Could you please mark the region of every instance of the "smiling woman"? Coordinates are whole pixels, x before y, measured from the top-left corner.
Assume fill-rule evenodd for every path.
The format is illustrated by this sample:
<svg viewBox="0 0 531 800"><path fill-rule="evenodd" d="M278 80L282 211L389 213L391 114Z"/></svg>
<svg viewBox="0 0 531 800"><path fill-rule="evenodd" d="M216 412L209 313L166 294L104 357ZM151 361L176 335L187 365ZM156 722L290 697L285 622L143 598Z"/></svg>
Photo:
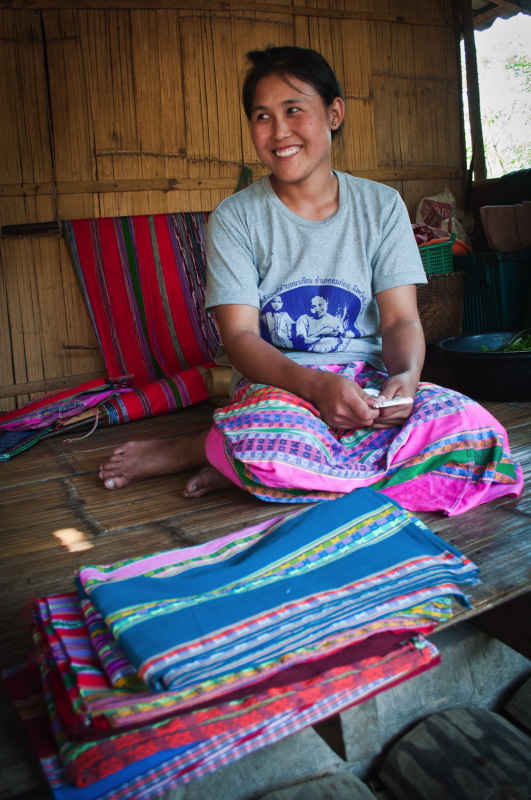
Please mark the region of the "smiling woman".
<svg viewBox="0 0 531 800"><path fill-rule="evenodd" d="M224 346L234 369L231 405L215 411L213 427L196 435L163 442L131 442L115 451L100 469L105 488L119 488L144 477L206 467L186 483L185 496L194 498L233 483L265 501L310 502L331 499L368 485L381 490L413 511L441 510L454 515L497 496L522 492L522 472L510 455L505 431L491 415L464 395L419 381L424 359L424 336L416 306L416 285L427 282L405 205L395 189L331 170L331 147L343 124L345 109L342 90L330 65L317 52L293 46L249 52L251 67L244 82L243 100L256 152L271 174L221 202L209 218L207 254L208 269L206 305L216 316Z"/></svg>
<svg viewBox="0 0 531 800"><path fill-rule="evenodd" d="M257 102L255 95L258 83L262 78L274 75L282 79L287 85L296 90L296 86L292 85L294 78L300 88L301 84L305 84L321 98L323 105L327 108L338 98L344 101L343 91L334 72L323 57L315 51L306 49L286 46L248 52L248 59L253 64L246 77L242 92L242 101L247 118L251 121L253 109ZM332 138L339 135L341 122L336 120L332 134Z"/></svg>
<svg viewBox="0 0 531 800"><path fill-rule="evenodd" d="M243 87L243 105L251 125L251 133L253 144L262 163L271 170L271 182L279 198L293 211L308 219L325 219L337 210L338 183L331 171L331 142L340 132L346 110L342 90L333 71L322 57L314 51L304 51L304 58L293 58L299 48L283 47L250 52L248 56L253 65ZM298 188L291 192L290 186L306 182L308 194L302 195Z"/></svg>
<svg viewBox="0 0 531 800"><path fill-rule="evenodd" d="M277 195L288 208L304 217L317 220L327 218L337 210L338 196L338 183L331 170L331 140L333 131L341 125L344 115L344 100L337 95L327 107L320 94L310 84L304 83L293 77L288 80L275 74L260 79L256 86L250 119L252 140L258 156L264 165L272 171L271 183ZM301 195L301 184L306 184L305 193Z"/></svg>

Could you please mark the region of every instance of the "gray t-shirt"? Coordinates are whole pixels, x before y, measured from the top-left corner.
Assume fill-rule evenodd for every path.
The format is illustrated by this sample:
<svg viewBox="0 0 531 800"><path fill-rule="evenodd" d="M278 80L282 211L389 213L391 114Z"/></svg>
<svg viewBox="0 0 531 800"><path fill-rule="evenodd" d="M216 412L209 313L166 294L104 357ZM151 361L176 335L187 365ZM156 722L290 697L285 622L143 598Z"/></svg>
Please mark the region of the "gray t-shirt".
<svg viewBox="0 0 531 800"><path fill-rule="evenodd" d="M313 221L302 218L286 207L274 192L268 176L222 201L210 216L208 226L206 307L210 310L219 305L237 303L259 308L261 336L295 361L305 364L342 364L357 360L368 360L375 368L383 369L379 317L375 296L379 292L402 285L426 283L426 278L405 205L397 191L384 185L338 172L339 190L339 209L326 220Z"/></svg>

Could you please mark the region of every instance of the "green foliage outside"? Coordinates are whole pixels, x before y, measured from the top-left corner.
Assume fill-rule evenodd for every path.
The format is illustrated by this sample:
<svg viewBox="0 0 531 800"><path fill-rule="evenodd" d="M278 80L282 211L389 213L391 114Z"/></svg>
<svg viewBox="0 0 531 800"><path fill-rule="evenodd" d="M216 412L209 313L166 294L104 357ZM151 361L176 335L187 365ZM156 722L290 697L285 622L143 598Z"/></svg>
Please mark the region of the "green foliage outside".
<svg viewBox="0 0 531 800"><path fill-rule="evenodd" d="M531 168L531 16L519 14L507 20L498 19L489 29L475 34L480 91L480 101L486 162L489 178L495 178L516 170ZM470 135L468 117L468 100L464 97L466 143L468 164L471 158ZM466 79L462 83L466 88Z"/></svg>

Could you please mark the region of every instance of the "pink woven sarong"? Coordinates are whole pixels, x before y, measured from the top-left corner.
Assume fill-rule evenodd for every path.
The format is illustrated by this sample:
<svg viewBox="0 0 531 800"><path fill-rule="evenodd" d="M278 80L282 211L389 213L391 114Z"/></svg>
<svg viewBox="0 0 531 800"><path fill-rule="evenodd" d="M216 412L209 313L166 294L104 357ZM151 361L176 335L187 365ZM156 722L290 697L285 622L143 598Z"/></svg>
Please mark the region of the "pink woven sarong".
<svg viewBox="0 0 531 800"><path fill-rule="evenodd" d="M428 383L421 383L415 397L412 415L402 426L390 429L331 430L322 420L316 408L296 396L276 388L242 381L236 391L230 405L214 412L214 426L207 439L207 456L212 464L235 483L261 499L279 502L313 502L337 497L364 486L380 490L412 511L442 511L449 515L460 514L480 504L505 495L518 496L523 488L523 472L511 455L506 432L499 422L482 406L460 393ZM340 367L328 367L363 386L380 387L386 376L361 362Z"/></svg>

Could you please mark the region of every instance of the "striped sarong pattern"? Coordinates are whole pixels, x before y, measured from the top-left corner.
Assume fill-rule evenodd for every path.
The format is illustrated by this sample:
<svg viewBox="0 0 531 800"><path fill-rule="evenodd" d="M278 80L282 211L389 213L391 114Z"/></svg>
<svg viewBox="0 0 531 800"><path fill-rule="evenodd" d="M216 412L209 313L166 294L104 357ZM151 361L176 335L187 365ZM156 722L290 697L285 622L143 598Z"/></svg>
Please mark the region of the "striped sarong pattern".
<svg viewBox="0 0 531 800"><path fill-rule="evenodd" d="M280 669L346 645L355 638L357 629L382 618L407 613L410 608L443 596L454 596L467 603L455 580L476 580L477 570L470 562L436 537L419 521L393 501L367 488L328 503L322 503L241 531L236 538L216 540L218 546L208 555L199 548L167 552L105 567L83 567L79 572L79 582L145 683L155 690L182 692L182 699L210 698L266 678Z"/></svg>
<svg viewBox="0 0 531 800"><path fill-rule="evenodd" d="M321 419L318 410L308 402L279 389L242 380L228 406L214 411L214 422L224 438L226 456L246 489L261 499L280 502L305 503L338 497L359 488L370 486L393 498L412 511L443 511L449 515L456 515L499 496L520 494L523 486L522 470L512 457L505 429L485 408L462 394L427 382L421 383L415 396L412 414L401 427L386 429L331 430ZM386 377L365 363L358 362L340 367L340 374L364 387L379 389Z"/></svg>

